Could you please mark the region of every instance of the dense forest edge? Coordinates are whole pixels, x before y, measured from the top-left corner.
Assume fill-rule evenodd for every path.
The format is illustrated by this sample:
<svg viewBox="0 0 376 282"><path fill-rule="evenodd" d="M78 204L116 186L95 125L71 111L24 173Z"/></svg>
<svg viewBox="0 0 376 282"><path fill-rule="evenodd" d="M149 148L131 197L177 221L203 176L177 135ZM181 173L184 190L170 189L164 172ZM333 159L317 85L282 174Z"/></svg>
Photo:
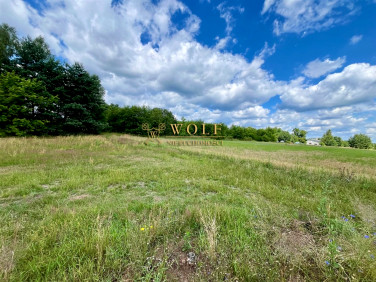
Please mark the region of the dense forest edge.
<svg viewBox="0 0 376 282"><path fill-rule="evenodd" d="M112 132L132 134L146 136L147 132L140 127L144 122L153 127L163 122L168 126L160 135L173 135L173 131L169 124L182 124L181 136L190 134L185 130L188 124L194 124L200 129L205 122L201 120L196 121L178 120L169 110L158 108L151 108L144 106L121 106L112 104L108 105L104 100L105 91L98 76L89 73L82 64L77 62L70 64L61 61L53 55L43 37L30 38L30 36L19 38L15 29L5 23L0 26L0 137L13 136L47 136L89 134L99 134L105 132ZM225 123L220 123L219 135L229 139L235 139L251 141L296 143L307 143L306 131L296 128L291 133L282 129L269 127L264 129L260 129L233 125L229 128ZM347 141L335 136L329 130L317 141L324 146L351 147L365 149L376 149L376 144L372 144L370 137L363 134L356 134ZM213 132L214 123L205 123L206 132Z"/></svg>

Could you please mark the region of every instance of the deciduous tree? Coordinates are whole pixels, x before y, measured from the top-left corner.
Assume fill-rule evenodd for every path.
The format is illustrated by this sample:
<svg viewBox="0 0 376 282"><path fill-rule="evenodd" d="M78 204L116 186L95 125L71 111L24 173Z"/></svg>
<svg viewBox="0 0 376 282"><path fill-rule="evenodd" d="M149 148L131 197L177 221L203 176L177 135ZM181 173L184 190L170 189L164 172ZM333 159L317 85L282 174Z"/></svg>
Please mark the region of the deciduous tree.
<svg viewBox="0 0 376 282"><path fill-rule="evenodd" d="M19 136L32 135L40 135L48 133L47 126L49 121L47 117L51 104L56 103L57 99L47 92L43 84L35 79L24 79L13 73L4 73L0 75L0 136L13 135Z"/></svg>
<svg viewBox="0 0 376 282"><path fill-rule="evenodd" d="M371 138L364 134L357 134L352 137L348 140L350 147L352 147L362 149L367 149L371 148L372 145Z"/></svg>

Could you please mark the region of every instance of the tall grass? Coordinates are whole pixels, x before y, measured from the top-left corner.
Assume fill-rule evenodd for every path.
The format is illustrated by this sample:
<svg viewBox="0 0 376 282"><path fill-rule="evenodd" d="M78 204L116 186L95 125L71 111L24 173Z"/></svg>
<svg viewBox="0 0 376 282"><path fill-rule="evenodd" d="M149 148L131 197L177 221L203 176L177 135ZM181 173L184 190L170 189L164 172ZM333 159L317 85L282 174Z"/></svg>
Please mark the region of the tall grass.
<svg viewBox="0 0 376 282"><path fill-rule="evenodd" d="M273 150L248 142L226 142L223 148L188 148L151 144L145 146L140 138L129 136L91 136L44 138L0 138L0 280L9 281L40 280L44 281L99 280L103 281L224 280L237 281L355 280L376 281L376 181L369 171L375 167L372 161L369 166L362 152L361 156L353 155L352 150L343 150L339 161L347 161L349 173L334 169L332 164L336 159L338 149L306 149L312 165L302 164L290 162L296 150L275 144ZM274 151L284 151L276 163ZM361 171L355 169L359 164L370 169ZM259 153L257 159L252 157L252 152ZM320 157L314 160L317 151Z"/></svg>

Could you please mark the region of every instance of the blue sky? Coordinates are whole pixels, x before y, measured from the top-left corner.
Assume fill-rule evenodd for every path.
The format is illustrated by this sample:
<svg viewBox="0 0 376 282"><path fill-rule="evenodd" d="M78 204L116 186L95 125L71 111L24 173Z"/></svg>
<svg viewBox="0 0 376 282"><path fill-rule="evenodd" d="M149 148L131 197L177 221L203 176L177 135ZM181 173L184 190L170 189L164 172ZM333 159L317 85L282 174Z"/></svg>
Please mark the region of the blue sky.
<svg viewBox="0 0 376 282"><path fill-rule="evenodd" d="M230 1L202 0L121 0L93 1L63 0L50 1L36 0L0 0L0 21L14 26L20 35L43 36L56 56L68 62L81 62L92 73L98 74L106 91L106 102L122 105L145 105L170 109L178 118L195 119L256 127L276 126L290 131L295 127L307 130L309 137L320 137L328 129L345 139L357 133L367 133L376 143L376 12L376 0L355 1L345 0L267 0L263 1L235 0Z"/></svg>

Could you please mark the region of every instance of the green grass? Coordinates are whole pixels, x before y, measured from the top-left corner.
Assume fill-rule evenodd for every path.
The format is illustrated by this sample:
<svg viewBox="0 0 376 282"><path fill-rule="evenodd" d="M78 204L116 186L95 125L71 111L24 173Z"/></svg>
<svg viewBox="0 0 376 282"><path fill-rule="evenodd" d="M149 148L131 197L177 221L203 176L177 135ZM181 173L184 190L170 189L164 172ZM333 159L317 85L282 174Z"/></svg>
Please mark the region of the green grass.
<svg viewBox="0 0 376 282"><path fill-rule="evenodd" d="M223 147L176 147L151 143L146 147L138 137L112 135L100 136L41 138L0 138L0 280L11 281L37 280L48 281L72 281L95 280L108 281L221 280L239 281L342 280L376 281L376 206L375 151L311 147L249 142L225 141ZM188 261L189 252L194 254L194 260Z"/></svg>
<svg viewBox="0 0 376 282"><path fill-rule="evenodd" d="M258 151L275 152L285 151L292 152L305 152L322 153L320 154L315 154L316 159L321 159L334 158L338 161L350 162L355 163L365 164L372 167L372 168L376 168L376 150L367 150L350 148L340 147L322 147L302 145L291 144L259 142L232 141L227 143L227 147L234 147L240 149L250 149Z"/></svg>

